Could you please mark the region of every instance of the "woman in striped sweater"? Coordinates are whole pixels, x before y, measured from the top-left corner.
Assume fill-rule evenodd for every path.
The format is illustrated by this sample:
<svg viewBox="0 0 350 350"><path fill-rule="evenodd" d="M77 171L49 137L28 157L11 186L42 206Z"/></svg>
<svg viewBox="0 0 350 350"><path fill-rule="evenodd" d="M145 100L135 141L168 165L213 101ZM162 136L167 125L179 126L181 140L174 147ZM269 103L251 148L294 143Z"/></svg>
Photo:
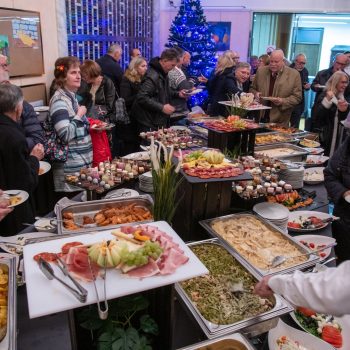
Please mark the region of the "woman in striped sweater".
<svg viewBox="0 0 350 350"><path fill-rule="evenodd" d="M89 133L89 124L86 115L86 108L79 105L75 95L81 83L80 66L79 60L75 57L63 57L56 60L54 73L55 77L56 90L50 101L50 118L58 137L69 146L68 155L67 159L65 163L54 163L53 165L55 192L73 192L80 189L64 182L64 175L79 172L81 168L91 166L92 160L92 145Z"/></svg>

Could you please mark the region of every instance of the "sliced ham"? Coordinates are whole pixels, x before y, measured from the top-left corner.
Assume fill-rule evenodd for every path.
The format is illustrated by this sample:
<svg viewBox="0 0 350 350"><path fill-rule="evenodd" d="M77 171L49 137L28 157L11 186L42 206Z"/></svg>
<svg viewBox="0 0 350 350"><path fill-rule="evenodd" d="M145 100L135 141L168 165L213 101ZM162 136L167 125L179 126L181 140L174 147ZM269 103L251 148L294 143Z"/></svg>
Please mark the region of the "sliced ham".
<svg viewBox="0 0 350 350"><path fill-rule="evenodd" d="M159 273L159 268L157 264L153 259L149 259L149 262L145 265L139 267L132 270L127 273L128 276L134 278L144 278L153 276Z"/></svg>
<svg viewBox="0 0 350 350"><path fill-rule="evenodd" d="M171 274L175 272L178 267L186 263L189 259L187 256L177 250L173 248L170 248L170 249L163 253L158 262L158 266L160 270L160 274L163 275Z"/></svg>

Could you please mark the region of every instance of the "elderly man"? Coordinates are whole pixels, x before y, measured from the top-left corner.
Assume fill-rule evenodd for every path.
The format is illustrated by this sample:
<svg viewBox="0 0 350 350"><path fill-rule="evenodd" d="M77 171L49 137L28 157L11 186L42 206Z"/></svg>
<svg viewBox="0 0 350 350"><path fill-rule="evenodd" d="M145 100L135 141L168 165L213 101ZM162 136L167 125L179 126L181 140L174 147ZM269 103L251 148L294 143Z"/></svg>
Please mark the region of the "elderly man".
<svg viewBox="0 0 350 350"><path fill-rule="evenodd" d="M282 50L276 50L271 53L269 65L258 69L252 84L250 91L254 93L255 97L262 100L264 104L271 106L271 110L265 112L264 121L268 121L280 124L284 126L288 126L293 108L302 101L302 92L300 75L295 69L285 66L284 61L284 54Z"/></svg>
<svg viewBox="0 0 350 350"><path fill-rule="evenodd" d="M120 85L123 75L123 71L119 63L122 53L122 47L118 44L112 44L108 49L107 54L95 61L100 65L103 75L105 75L113 81L115 87L119 96L120 93Z"/></svg>
<svg viewBox="0 0 350 350"><path fill-rule="evenodd" d="M309 75L308 71L305 66L307 61L305 55L301 53L295 57L294 61L290 66L290 67L295 69L299 72L301 80L302 86L302 100L298 105L294 107L290 121L291 127L299 128L299 126L300 120L305 108L305 99L304 92L309 90L310 89L310 85L308 81L308 77Z"/></svg>
<svg viewBox="0 0 350 350"><path fill-rule="evenodd" d="M189 73L188 72L188 68L191 62L191 54L187 51L185 51L183 56L181 69L185 75L188 80L190 77Z"/></svg>
<svg viewBox="0 0 350 350"><path fill-rule="evenodd" d="M137 48L132 48L130 51L130 60L131 60L136 57L141 57L141 51Z"/></svg>
<svg viewBox="0 0 350 350"><path fill-rule="evenodd" d="M149 68L143 80L139 91L132 107L131 114L134 119L138 121L138 128L140 132L152 130L156 130L160 128L169 126L170 120L170 115L175 112L175 107L170 104L171 98L175 97L186 98L185 90L177 91L170 90L168 79L168 72L175 68L178 60L178 52L174 49L167 49L162 52L160 57L152 58L149 64Z"/></svg>
<svg viewBox="0 0 350 350"><path fill-rule="evenodd" d="M42 128L32 105L25 101L23 101L23 111L19 122L23 129L24 129L28 147L30 151L31 151L37 143L44 144L45 140L44 132ZM6 56L0 55L0 84L6 84L10 83L9 70L9 66L8 61Z"/></svg>
<svg viewBox="0 0 350 350"><path fill-rule="evenodd" d="M34 222L34 209L32 203L32 195L38 181L39 161L44 157L44 147L40 144L36 145L30 153L28 148L24 133L18 122L22 113L23 105L23 96L20 88L11 84L2 84L0 87L0 188L4 190L13 190L13 189L26 191L29 195L29 199L23 203L19 205L0 222L0 231L2 236L7 236L16 234L24 228L22 222Z"/></svg>

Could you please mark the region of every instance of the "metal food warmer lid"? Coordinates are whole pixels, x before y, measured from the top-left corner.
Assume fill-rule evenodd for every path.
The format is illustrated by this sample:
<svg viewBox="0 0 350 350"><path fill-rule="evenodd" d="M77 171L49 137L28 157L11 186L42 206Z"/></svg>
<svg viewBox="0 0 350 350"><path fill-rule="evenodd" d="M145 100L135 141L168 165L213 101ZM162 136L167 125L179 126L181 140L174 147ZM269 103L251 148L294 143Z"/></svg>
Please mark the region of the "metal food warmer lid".
<svg viewBox="0 0 350 350"><path fill-rule="evenodd" d="M305 269L315 265L319 261L319 257L315 254L309 255L308 259L302 262L287 266L283 264L275 268L263 269L255 265L244 256L232 245L217 232L212 227L213 223L220 221L226 221L244 218L245 219L253 218L262 222L271 232L276 232L289 242L291 244L297 248L299 254L309 253L311 252L308 248L273 224L267 220L256 214L250 213L233 214L215 218L199 221L200 225L211 235L218 238L232 254L238 260L247 268L254 271L260 278L264 276L288 273L298 270Z"/></svg>
<svg viewBox="0 0 350 350"><path fill-rule="evenodd" d="M293 144L289 143L277 143L279 144L265 145L256 145L255 149L254 150L255 153L261 155L259 154L264 155L263 151L267 150L271 150L275 149L280 148L292 149L294 152L289 154L281 155L275 155L277 156L271 155L267 155L270 157L278 159L286 159L301 156L305 156L309 154L309 152L303 148Z"/></svg>
<svg viewBox="0 0 350 350"><path fill-rule="evenodd" d="M178 349L176 350L206 350L210 348L210 350L222 350L226 349L239 350L256 350L243 335L239 333L235 333L229 335L217 338L213 340L207 340L202 342Z"/></svg>
<svg viewBox="0 0 350 350"><path fill-rule="evenodd" d="M211 322L205 318L185 290L181 283L175 283L175 289L181 301L183 302L208 338L211 339L233 333L238 331L250 333L254 335L257 335L267 331L275 326L279 316L289 313L293 308L281 297L277 295L274 295L273 300L273 305L271 309L263 312L255 316L249 316L249 317L233 323L221 325ZM211 239L203 241L188 244L188 247L208 244L214 246L219 246L231 255L239 266L255 280L254 283L258 282L258 278L256 278L255 271L251 270L245 266L217 239ZM253 333L255 328L259 330L257 333Z"/></svg>
<svg viewBox="0 0 350 350"><path fill-rule="evenodd" d="M2 302L0 309L0 350L13 350L17 349L17 300L16 267L16 257L9 257L8 254L0 254L0 298Z"/></svg>
<svg viewBox="0 0 350 350"><path fill-rule="evenodd" d="M93 219L95 214L108 207L116 207L125 206L133 204L137 207L142 207L147 209L152 213L153 204L151 198L147 195L140 195L140 196L132 198L106 199L104 200L97 200L85 202L81 202L62 207L58 207L57 213L58 229L58 234L68 234L85 233L117 228L126 225L151 222L154 220L152 219L138 220L120 224L114 224L102 226L95 224L89 224L83 225L83 218L86 216ZM63 222L65 213L72 213L74 222L78 224L79 228L72 230L65 228Z"/></svg>

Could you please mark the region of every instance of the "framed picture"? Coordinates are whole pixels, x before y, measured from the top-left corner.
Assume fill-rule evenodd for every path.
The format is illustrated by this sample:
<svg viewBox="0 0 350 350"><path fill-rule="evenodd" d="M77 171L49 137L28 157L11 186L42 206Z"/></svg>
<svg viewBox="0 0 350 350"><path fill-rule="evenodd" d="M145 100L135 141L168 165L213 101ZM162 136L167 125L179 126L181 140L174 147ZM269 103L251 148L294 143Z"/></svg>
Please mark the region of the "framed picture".
<svg viewBox="0 0 350 350"><path fill-rule="evenodd" d="M8 61L10 65L10 77L33 76L42 75L44 71L43 52L42 45L40 21L40 12L26 11L11 9L0 8L0 53L8 57Z"/></svg>
<svg viewBox="0 0 350 350"><path fill-rule="evenodd" d="M212 36L212 38L216 45L216 51L222 51L229 50L230 48L231 25L231 22L208 22L210 31Z"/></svg>

